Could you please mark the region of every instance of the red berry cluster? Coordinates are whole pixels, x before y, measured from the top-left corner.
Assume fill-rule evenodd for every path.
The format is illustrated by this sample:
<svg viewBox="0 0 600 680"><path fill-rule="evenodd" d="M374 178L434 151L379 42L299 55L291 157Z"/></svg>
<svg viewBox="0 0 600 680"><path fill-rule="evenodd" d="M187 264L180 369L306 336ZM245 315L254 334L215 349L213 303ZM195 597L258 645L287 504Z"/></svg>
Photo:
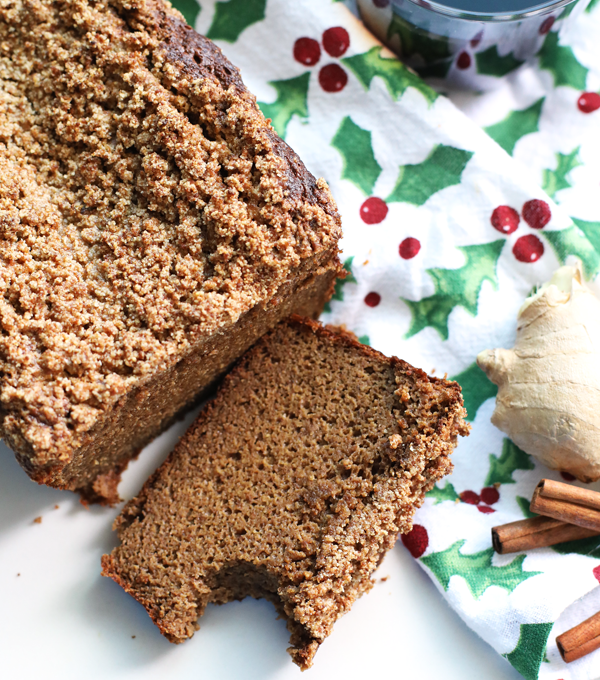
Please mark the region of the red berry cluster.
<svg viewBox="0 0 600 680"><path fill-rule="evenodd" d="M345 87L348 81L348 76L344 69L337 63L330 63L320 68L318 79L323 91L330 93L340 92ZM346 29L342 27L332 27L323 32L322 39L322 46L326 53L332 57L339 58L346 52L350 44L350 37ZM295 60L306 66L315 66L321 58L321 44L315 39L308 37L302 37L295 41L293 52Z"/></svg>
<svg viewBox="0 0 600 680"><path fill-rule="evenodd" d="M360 209L360 216L364 223L369 225L381 223L386 218L389 209L385 201L378 197L372 196L364 201ZM421 246L420 241L413 237L406 237L399 245L398 251L401 258L406 260L414 258L420 252ZM379 305L381 301L381 297L379 293L375 292L369 292L364 299L365 304L370 307L375 307Z"/></svg>
<svg viewBox="0 0 600 680"><path fill-rule="evenodd" d="M490 506L494 504L499 500L500 496L498 489L494 486L482 488L479 494L469 490L465 491L460 494L461 501L465 503L478 506L476 507L481 513L488 514L495 512L495 510Z"/></svg>
<svg viewBox="0 0 600 680"><path fill-rule="evenodd" d="M399 255L404 259L412 259L418 254L421 248L420 240L412 237L407 237L399 244ZM370 307L377 307L381 301L381 295L376 292L369 292L364 299L365 304Z"/></svg>
<svg viewBox="0 0 600 680"><path fill-rule="evenodd" d="M514 208L504 205L496 207L491 216L491 223L494 228L504 234L509 235L516 231L520 223L521 216L529 226L535 229L543 229L550 221L552 217L550 207L545 201L538 199L532 199L524 204L520 215ZM540 259L544 252L544 246L541 240L534 233L518 237L513 247L513 253L517 260L524 263L533 263Z"/></svg>

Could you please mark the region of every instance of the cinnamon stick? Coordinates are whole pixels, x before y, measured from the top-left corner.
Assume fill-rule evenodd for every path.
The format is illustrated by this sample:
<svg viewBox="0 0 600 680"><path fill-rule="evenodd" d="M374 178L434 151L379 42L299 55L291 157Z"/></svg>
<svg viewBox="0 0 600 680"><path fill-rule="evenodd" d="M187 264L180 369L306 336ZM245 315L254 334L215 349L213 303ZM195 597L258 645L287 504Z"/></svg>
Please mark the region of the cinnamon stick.
<svg viewBox="0 0 600 680"><path fill-rule="evenodd" d="M587 528L596 532L600 532L600 493L570 485L550 480L541 480L534 491L530 507L532 512L564 522Z"/></svg>
<svg viewBox="0 0 600 680"><path fill-rule="evenodd" d="M500 554L504 554L527 550L535 548L549 546L569 541L600 535L599 532L563 522L552 518L539 516L534 518L517 521L492 528L492 543L495 551Z"/></svg>
<svg viewBox="0 0 600 680"><path fill-rule="evenodd" d="M564 661L567 663L574 661L592 652L600 647L600 613L597 613L580 624L564 633L556 638L556 642L560 653Z"/></svg>

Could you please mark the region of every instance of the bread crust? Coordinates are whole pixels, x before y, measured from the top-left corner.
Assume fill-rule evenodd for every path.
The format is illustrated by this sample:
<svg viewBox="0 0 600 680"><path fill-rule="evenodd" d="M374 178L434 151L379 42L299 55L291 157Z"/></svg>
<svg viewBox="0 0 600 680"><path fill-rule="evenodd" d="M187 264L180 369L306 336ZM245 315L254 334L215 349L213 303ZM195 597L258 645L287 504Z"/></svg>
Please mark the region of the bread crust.
<svg viewBox="0 0 600 680"><path fill-rule="evenodd" d="M102 1L72 0L17 1L0 10L0 171L5 179L0 188L0 321L5 331L0 338L0 434L17 454L19 461L36 481L61 488L85 489L89 497L114 501L117 473L157 431L149 425L158 418L164 427L214 382L237 356L215 357L214 339L243 350L257 338L236 339L242 320L256 308L273 324L294 309L293 295L306 313L318 314L340 268L337 245L341 234L339 213L324 181L315 179L288 145L277 137L234 67L211 41L195 33L168 4L160 0ZM156 385L180 364L203 356L203 347L211 347L206 371L182 396L176 412L152 415L148 385ZM126 426L119 412L135 392L148 403ZM107 440L96 439L112 418L115 424L115 456L106 455ZM288 306L279 316L268 312L279 300Z"/></svg>

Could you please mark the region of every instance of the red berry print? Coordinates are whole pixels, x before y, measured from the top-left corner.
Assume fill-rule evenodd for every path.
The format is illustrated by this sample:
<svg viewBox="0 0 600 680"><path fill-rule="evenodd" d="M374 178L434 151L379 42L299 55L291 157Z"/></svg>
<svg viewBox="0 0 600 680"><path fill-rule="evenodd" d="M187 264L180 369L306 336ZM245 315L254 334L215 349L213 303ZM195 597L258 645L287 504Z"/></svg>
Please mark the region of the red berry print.
<svg viewBox="0 0 600 680"><path fill-rule="evenodd" d="M412 530L408 533L401 536L402 542L414 558L418 558L422 556L428 547L429 542L427 530L422 525L414 524Z"/></svg>
<svg viewBox="0 0 600 680"><path fill-rule="evenodd" d="M378 293L374 292L369 292L366 296L364 300L365 304L370 307L377 307L381 301L381 297Z"/></svg>
<svg viewBox="0 0 600 680"><path fill-rule="evenodd" d="M548 224L551 218L551 211L549 206L544 200L534 199L525 203L523 207L522 214L524 219L530 227L537 229L541 229Z"/></svg>
<svg viewBox="0 0 600 680"><path fill-rule="evenodd" d="M347 83L348 77L345 71L337 64L329 64L322 68L319 73L319 83L324 91L330 93L335 93L343 90Z"/></svg>
<svg viewBox="0 0 600 680"><path fill-rule="evenodd" d="M478 505L477 507L478 511L484 514L490 514L495 512L496 511L492 508L486 505Z"/></svg>
<svg viewBox="0 0 600 680"><path fill-rule="evenodd" d="M342 27L334 27L326 30L323 34L323 47L328 54L333 57L341 57L347 50L350 44L350 37L346 29Z"/></svg>
<svg viewBox="0 0 600 680"><path fill-rule="evenodd" d="M570 473L565 471L561 471L560 473L562 477L565 481L573 481L577 478L576 477Z"/></svg>
<svg viewBox="0 0 600 680"><path fill-rule="evenodd" d="M388 213L388 207L384 200L377 197L371 197L365 200L360 209L360 215L363 221L367 224L379 224L384 220Z"/></svg>
<svg viewBox="0 0 600 680"><path fill-rule="evenodd" d="M596 579L600 582L600 564L593 569L593 574Z"/></svg>
<svg viewBox="0 0 600 680"><path fill-rule="evenodd" d="M577 105L580 111L587 114L595 111L600 108L600 94L593 92L585 92L579 97Z"/></svg>
<svg viewBox="0 0 600 680"><path fill-rule="evenodd" d="M496 207L491 216L491 223L494 228L500 232L506 234L512 234L518 227L520 220L518 212L514 209L505 205Z"/></svg>
<svg viewBox="0 0 600 680"><path fill-rule="evenodd" d="M313 66L317 64L321 55L321 49L318 41L307 37L296 39L293 52L295 60L307 66Z"/></svg>
<svg viewBox="0 0 600 680"><path fill-rule="evenodd" d="M462 70L466 70L470 67L472 62L471 57L468 52L464 51L459 54L456 63L457 67Z"/></svg>
<svg viewBox="0 0 600 680"><path fill-rule="evenodd" d="M481 30L470 40L470 44L473 48L477 47L480 43L483 37L483 30Z"/></svg>
<svg viewBox="0 0 600 680"><path fill-rule="evenodd" d="M460 499L465 503L474 505L478 505L481 501L479 494L469 490L460 493Z"/></svg>
<svg viewBox="0 0 600 680"><path fill-rule="evenodd" d="M521 236L516 242L513 248L513 253L517 260L524 263L533 263L540 259L544 252L544 246L540 239L532 233L531 235Z"/></svg>
<svg viewBox="0 0 600 680"><path fill-rule="evenodd" d="M400 256L404 259L411 259L415 257L419 252L421 248L421 245L418 239L412 237L408 237L401 242L399 248L399 252Z"/></svg>
<svg viewBox="0 0 600 680"><path fill-rule="evenodd" d="M551 29L554 24L555 20L555 16L551 16L546 18L540 26L539 31L540 35L545 35L550 32Z"/></svg>
<svg viewBox="0 0 600 680"><path fill-rule="evenodd" d="M492 505L496 503L499 499L500 495L497 488L493 487L486 487L482 489L480 494L482 502L488 505Z"/></svg>

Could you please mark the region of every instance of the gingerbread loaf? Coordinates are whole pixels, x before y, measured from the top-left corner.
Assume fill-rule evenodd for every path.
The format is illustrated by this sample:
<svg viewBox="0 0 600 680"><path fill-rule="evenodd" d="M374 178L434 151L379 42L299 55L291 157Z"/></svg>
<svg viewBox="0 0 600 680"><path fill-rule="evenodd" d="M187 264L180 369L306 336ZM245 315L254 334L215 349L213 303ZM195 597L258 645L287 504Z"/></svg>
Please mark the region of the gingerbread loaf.
<svg viewBox="0 0 600 680"><path fill-rule="evenodd" d="M372 584L371 575L401 532L409 532L415 508L422 504L425 492L452 469L449 457L460 435L468 434L460 387L456 383L430 377L397 358L389 358L357 342L351 335L294 316L258 342L227 377L214 400L207 406L164 463L115 521L121 545L103 559L103 574L113 579L145 607L163 634L172 642L180 643L194 634L196 622L209 602L221 604L248 596L271 600L291 632L290 654L302 670L309 667L319 646L330 633L333 625Z"/></svg>
<svg viewBox="0 0 600 680"><path fill-rule="evenodd" d="M316 180L266 121L236 69L209 40L195 33L169 4L160 0L11 0L0 5L0 377L0 433L34 481L79 492L87 499L114 503L120 472L132 457L214 384L232 362L278 321L294 311L315 317L330 295L339 266L340 218L325 182Z"/></svg>

